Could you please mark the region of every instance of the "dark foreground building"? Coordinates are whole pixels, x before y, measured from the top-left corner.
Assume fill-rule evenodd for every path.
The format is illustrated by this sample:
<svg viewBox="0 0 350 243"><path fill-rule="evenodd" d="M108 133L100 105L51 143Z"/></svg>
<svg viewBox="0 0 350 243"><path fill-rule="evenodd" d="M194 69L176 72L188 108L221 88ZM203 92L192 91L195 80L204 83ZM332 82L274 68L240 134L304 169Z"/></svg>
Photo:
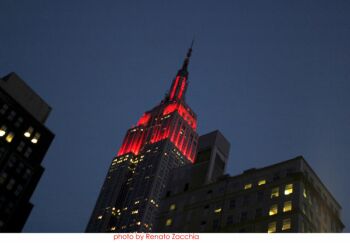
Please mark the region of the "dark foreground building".
<svg viewBox="0 0 350 243"><path fill-rule="evenodd" d="M44 101L14 73L12 73L0 79L0 232L20 232L22 229L31 211L33 206L30 202L31 195L35 189L44 169L41 165L42 160L52 141L55 136L45 127L44 123L52 109Z"/></svg>

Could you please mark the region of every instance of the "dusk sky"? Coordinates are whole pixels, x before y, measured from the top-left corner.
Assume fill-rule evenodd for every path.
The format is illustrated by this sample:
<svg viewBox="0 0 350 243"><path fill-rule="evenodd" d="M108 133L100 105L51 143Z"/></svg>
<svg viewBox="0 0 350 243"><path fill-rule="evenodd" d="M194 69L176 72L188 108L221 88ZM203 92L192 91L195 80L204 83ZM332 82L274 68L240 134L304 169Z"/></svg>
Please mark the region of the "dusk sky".
<svg viewBox="0 0 350 243"><path fill-rule="evenodd" d="M0 77L14 71L34 89L53 109L46 125L56 136L43 162L45 171L31 200L35 206L24 228L24 232L84 232L113 156L117 153L127 129L134 125L142 114L160 102L181 65L193 37L195 41L189 69L189 86L187 92L187 102L198 116L198 131L199 135L219 129L230 142L231 146L228 174L238 174L249 168L265 166L302 155L312 167L343 208L342 217L345 226L350 225L349 184L350 158L350 1L298 0L283 1L257 0L246 1L188 0L167 1L65 0L54 1L40 0L0 0Z"/></svg>

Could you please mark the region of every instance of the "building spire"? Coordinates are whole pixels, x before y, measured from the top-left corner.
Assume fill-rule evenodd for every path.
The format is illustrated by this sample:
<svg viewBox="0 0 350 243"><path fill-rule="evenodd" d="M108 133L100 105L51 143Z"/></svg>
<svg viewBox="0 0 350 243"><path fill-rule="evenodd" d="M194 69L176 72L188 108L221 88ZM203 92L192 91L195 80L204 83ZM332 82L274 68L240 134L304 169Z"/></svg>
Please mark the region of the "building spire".
<svg viewBox="0 0 350 243"><path fill-rule="evenodd" d="M192 50L194 43L194 38L193 38L191 43L190 48L189 48L184 61L183 64L182 68L179 70L179 74L183 76L187 76L188 74L188 70L187 70L189 63L192 52Z"/></svg>
<svg viewBox="0 0 350 243"><path fill-rule="evenodd" d="M193 45L194 43L194 39L193 39L187 53L182 66L180 70L178 72L175 79L173 81L170 89L169 96L169 100L183 100L184 98L188 83L187 81L188 77L188 70L187 70L192 52Z"/></svg>

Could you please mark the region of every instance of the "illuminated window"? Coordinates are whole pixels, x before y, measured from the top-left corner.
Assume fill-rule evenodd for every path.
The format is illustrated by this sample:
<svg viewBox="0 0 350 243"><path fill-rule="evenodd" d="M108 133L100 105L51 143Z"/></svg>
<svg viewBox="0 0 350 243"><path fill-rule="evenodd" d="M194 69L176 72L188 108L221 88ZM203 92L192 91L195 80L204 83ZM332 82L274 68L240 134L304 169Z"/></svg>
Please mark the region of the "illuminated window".
<svg viewBox="0 0 350 243"><path fill-rule="evenodd" d="M288 219L284 219L283 221L282 230L283 231L291 229L291 220L289 217Z"/></svg>
<svg viewBox="0 0 350 243"><path fill-rule="evenodd" d="M112 228L111 226L111 231L117 230L116 229L116 227L114 225Z"/></svg>
<svg viewBox="0 0 350 243"><path fill-rule="evenodd" d="M37 143L40 137L40 134L39 133L35 133L34 137L31 139L31 142L35 144Z"/></svg>
<svg viewBox="0 0 350 243"><path fill-rule="evenodd" d="M284 194L287 195L294 193L293 192L293 184L287 184L285 187Z"/></svg>
<svg viewBox="0 0 350 243"><path fill-rule="evenodd" d="M139 204L139 200L137 201L135 201L134 204Z"/></svg>
<svg viewBox="0 0 350 243"><path fill-rule="evenodd" d="M141 225L141 222L139 221L135 224L140 225Z"/></svg>
<svg viewBox="0 0 350 243"><path fill-rule="evenodd" d="M34 131L33 127L29 127L25 133L24 132L24 136L29 138L33 132Z"/></svg>
<svg viewBox="0 0 350 243"><path fill-rule="evenodd" d="M268 231L266 232L271 233L275 233L276 231L276 222L272 222L268 224Z"/></svg>
<svg viewBox="0 0 350 243"><path fill-rule="evenodd" d="M6 129L7 129L5 125L3 125L0 129L0 137L3 137L6 133Z"/></svg>
<svg viewBox="0 0 350 243"><path fill-rule="evenodd" d="M98 216L99 221L101 218L102 220L102 215Z"/></svg>
<svg viewBox="0 0 350 243"><path fill-rule="evenodd" d="M260 186L266 184L266 180L261 180L258 182L258 186Z"/></svg>
<svg viewBox="0 0 350 243"><path fill-rule="evenodd" d="M176 205L175 204L171 204L170 206L170 210L175 210L176 209Z"/></svg>
<svg viewBox="0 0 350 243"><path fill-rule="evenodd" d="M269 212L269 216L276 215L278 212L278 206L279 205L275 204L271 206Z"/></svg>
<svg viewBox="0 0 350 243"><path fill-rule="evenodd" d="M271 191L271 198L279 197L279 187L275 187L277 188L273 188Z"/></svg>
<svg viewBox="0 0 350 243"><path fill-rule="evenodd" d="M222 208L218 208L213 211L216 213L220 213L222 210Z"/></svg>
<svg viewBox="0 0 350 243"><path fill-rule="evenodd" d="M283 212L287 212L292 210L292 202L290 201L286 201L288 202L284 202Z"/></svg>
<svg viewBox="0 0 350 243"><path fill-rule="evenodd" d="M250 182L249 184L245 184L244 187L245 190L248 189L252 188L252 184Z"/></svg>
<svg viewBox="0 0 350 243"><path fill-rule="evenodd" d="M130 213L133 214L138 214L138 210L134 210Z"/></svg>
<svg viewBox="0 0 350 243"><path fill-rule="evenodd" d="M9 143L11 143L14 137L14 135L11 131L6 137L6 141Z"/></svg>
<svg viewBox="0 0 350 243"><path fill-rule="evenodd" d="M305 187L303 190L303 194L304 198L307 198L307 193Z"/></svg>
<svg viewBox="0 0 350 243"><path fill-rule="evenodd" d="M164 225L168 226L171 226L172 224L172 219L170 218L166 220L166 224Z"/></svg>

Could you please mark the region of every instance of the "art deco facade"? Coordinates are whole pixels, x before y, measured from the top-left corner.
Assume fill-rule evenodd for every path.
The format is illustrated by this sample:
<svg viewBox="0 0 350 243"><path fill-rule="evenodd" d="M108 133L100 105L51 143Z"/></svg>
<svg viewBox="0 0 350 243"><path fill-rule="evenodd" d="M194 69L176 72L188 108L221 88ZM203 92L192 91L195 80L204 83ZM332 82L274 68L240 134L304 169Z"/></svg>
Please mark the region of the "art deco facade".
<svg viewBox="0 0 350 243"><path fill-rule="evenodd" d="M35 189L44 170L41 163L54 137L54 135L44 125L45 121L48 116L51 109L42 99L15 74L12 73L0 79L0 232L20 232L22 229L31 211L33 206L30 202L31 195Z"/></svg>
<svg viewBox="0 0 350 243"><path fill-rule="evenodd" d="M158 211L161 199L164 195L169 175L172 169L187 164L193 164L197 150L198 136L196 132L197 124L196 115L185 102L185 95L188 83L188 73L187 69L192 48L190 48L182 67L173 81L169 92L159 105L143 114L136 125L127 131L122 145L117 155L112 162L102 188L95 207L86 230L88 232L153 232L154 221Z"/></svg>

